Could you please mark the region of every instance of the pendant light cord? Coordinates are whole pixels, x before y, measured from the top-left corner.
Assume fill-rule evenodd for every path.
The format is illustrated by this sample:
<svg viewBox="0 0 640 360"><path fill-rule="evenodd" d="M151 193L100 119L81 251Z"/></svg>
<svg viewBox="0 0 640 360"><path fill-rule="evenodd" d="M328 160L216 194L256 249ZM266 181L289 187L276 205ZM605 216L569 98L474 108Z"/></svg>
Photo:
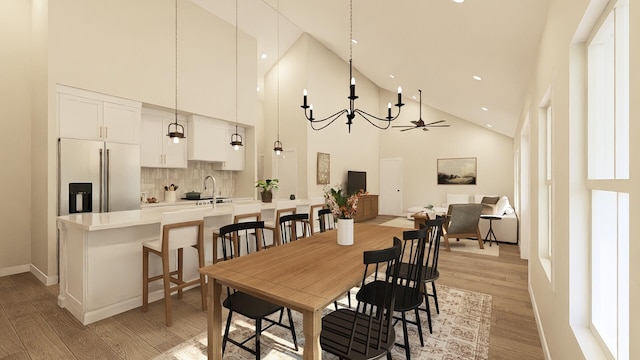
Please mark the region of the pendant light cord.
<svg viewBox="0 0 640 360"><path fill-rule="evenodd" d="M178 124L178 112L177 108L178 96L178 0L175 0L175 77L174 81L175 87L175 97L174 101L175 111L175 123Z"/></svg>
<svg viewBox="0 0 640 360"><path fill-rule="evenodd" d="M280 25L279 0L277 2L277 52L276 57L277 65L277 141L279 141L279 119L280 99L280 95L279 91L280 87Z"/></svg>
<svg viewBox="0 0 640 360"><path fill-rule="evenodd" d="M236 87L235 108L235 116L236 120L235 129L235 133L238 134L238 0L236 0L235 18L236 22L235 37L236 42L235 55L235 83Z"/></svg>

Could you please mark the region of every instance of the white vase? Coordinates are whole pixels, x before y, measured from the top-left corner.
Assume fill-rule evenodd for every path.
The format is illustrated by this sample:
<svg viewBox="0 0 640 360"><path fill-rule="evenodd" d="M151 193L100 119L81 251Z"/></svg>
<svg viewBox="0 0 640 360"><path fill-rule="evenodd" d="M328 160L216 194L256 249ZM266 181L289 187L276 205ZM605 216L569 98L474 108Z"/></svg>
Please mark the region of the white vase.
<svg viewBox="0 0 640 360"><path fill-rule="evenodd" d="M353 245L354 241L354 219L338 219L337 228L337 241L338 245Z"/></svg>
<svg viewBox="0 0 640 360"><path fill-rule="evenodd" d="M176 200L176 191L165 191L165 201L168 203L174 203Z"/></svg>

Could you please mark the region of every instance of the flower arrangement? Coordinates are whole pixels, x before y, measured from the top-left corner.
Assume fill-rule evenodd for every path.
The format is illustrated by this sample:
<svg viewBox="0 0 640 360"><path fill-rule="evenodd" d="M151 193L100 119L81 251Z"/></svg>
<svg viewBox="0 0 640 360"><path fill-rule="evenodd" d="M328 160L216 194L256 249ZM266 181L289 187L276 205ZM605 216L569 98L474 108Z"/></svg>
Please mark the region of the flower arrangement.
<svg viewBox="0 0 640 360"><path fill-rule="evenodd" d="M351 195L346 194L341 185L336 185L324 188L324 194L327 204L333 215L337 219L350 219L354 218L357 210L357 204L360 196L367 193L362 190Z"/></svg>
<svg viewBox="0 0 640 360"><path fill-rule="evenodd" d="M265 180L258 180L256 183L256 188L260 188L264 190L265 191L270 191L273 189L278 189L279 187L279 180L277 179L267 179Z"/></svg>

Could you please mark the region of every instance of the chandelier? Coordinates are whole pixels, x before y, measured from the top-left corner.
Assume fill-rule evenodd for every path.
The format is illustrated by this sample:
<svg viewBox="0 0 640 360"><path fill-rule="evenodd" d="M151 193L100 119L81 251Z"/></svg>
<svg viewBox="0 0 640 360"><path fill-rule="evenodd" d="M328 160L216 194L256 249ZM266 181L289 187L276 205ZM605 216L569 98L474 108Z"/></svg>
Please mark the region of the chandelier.
<svg viewBox="0 0 640 360"><path fill-rule="evenodd" d="M360 109L355 108L355 100L359 98L356 95L356 83L353 74L352 48L353 40L353 31L352 0L350 2L350 25L349 54L349 62L350 92L348 97L350 105L348 109L341 110L323 119L317 119L313 117L313 105L308 103L308 94L305 88L303 92L303 105L300 107L304 109L305 117L309 122L313 130L321 130L330 125L342 115L346 114L349 133L356 114L360 116L372 125L380 129L385 129L389 128L391 121L395 120L400 114L401 108L404 104L402 102L402 89L398 86L398 95L397 102L394 106L398 107L398 113L392 117L391 102L388 103L388 112L385 118L378 117Z"/></svg>
<svg viewBox="0 0 640 360"><path fill-rule="evenodd" d="M175 50L176 48L175 57L175 119L175 123L169 123L167 131L167 135L175 144L179 143L180 139L187 138L184 134L184 126L178 123L178 111L177 107L178 89L178 4L177 0L175 2Z"/></svg>

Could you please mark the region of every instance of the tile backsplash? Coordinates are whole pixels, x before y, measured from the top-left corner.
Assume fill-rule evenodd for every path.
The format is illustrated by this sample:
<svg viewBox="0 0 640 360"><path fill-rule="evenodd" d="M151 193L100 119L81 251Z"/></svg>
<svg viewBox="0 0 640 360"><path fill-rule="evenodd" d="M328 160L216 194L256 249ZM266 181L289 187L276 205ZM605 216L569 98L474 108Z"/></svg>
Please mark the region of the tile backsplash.
<svg viewBox="0 0 640 360"><path fill-rule="evenodd" d="M155 168L141 167L141 192L145 192L147 198L154 197L160 201L164 201L164 187L173 184L178 186L176 197L179 199L184 197L186 192L194 191L201 192L205 195L212 195L212 182L208 179L206 194L204 191L204 178L209 175L213 176L216 179L218 196L229 197L233 197L235 192L235 183L233 178L234 172L232 171L214 170L214 163L196 161L188 161L188 167L185 169Z"/></svg>

